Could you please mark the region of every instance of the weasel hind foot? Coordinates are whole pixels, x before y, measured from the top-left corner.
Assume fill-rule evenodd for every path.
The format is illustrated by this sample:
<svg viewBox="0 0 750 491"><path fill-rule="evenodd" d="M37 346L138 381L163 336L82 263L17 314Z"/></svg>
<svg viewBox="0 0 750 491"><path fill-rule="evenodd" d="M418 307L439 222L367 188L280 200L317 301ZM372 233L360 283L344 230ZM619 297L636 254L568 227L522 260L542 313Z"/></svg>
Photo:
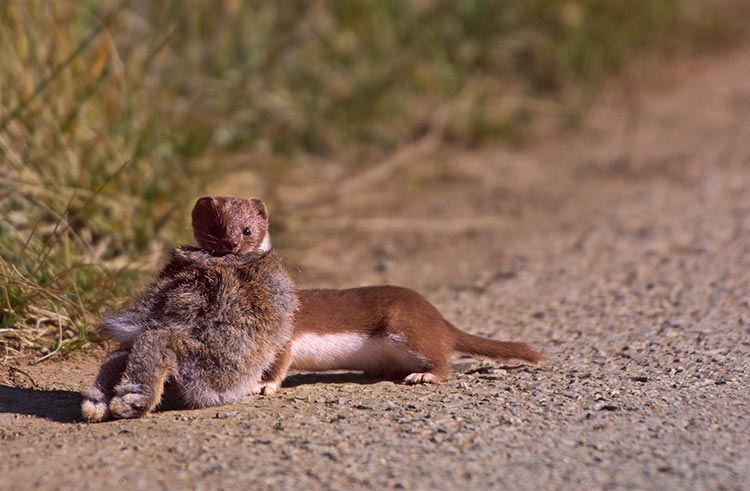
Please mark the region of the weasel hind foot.
<svg viewBox="0 0 750 491"><path fill-rule="evenodd" d="M416 372L408 375L403 379L402 383L407 385L426 384L430 384L439 383L443 378L431 372Z"/></svg>
<svg viewBox="0 0 750 491"><path fill-rule="evenodd" d="M102 391L95 387L91 387L82 393L81 413L85 421L90 422L100 422L110 418L111 417L107 402Z"/></svg>

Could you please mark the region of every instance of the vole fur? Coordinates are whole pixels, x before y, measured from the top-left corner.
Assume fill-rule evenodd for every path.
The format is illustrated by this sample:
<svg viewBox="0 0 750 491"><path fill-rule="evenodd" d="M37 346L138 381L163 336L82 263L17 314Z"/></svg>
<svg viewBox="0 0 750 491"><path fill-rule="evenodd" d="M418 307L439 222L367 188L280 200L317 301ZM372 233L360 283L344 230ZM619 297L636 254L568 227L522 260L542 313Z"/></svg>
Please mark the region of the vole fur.
<svg viewBox="0 0 750 491"><path fill-rule="evenodd" d="M107 318L101 329L102 335L119 342L122 346L105 358L94 386L83 392L82 414L87 421L100 421L105 419L139 417L152 410L160 401L166 381L188 407L203 407L233 402L261 389L261 379L285 346L291 341L293 316L298 304L294 283L273 252L260 250L259 243L251 251L241 254L214 254L194 248L173 249L170 259L158 277L130 307Z"/></svg>

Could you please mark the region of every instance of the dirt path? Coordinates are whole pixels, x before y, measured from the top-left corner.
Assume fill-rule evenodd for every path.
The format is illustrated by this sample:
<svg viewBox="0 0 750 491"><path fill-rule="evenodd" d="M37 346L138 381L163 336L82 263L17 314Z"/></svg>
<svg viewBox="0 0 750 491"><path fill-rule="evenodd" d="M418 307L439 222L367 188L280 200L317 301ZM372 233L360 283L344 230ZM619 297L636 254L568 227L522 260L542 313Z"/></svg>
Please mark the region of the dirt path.
<svg viewBox="0 0 750 491"><path fill-rule="evenodd" d="M276 215L299 240L295 248L276 242L295 266L301 285L352 285L387 282L416 287L434 301L448 318L473 333L530 341L553 361L541 370L505 369L487 361L456 358L454 378L436 387L406 387L349 374L295 375L278 395L215 409L160 412L142 420L89 425L77 422L78 391L93 378L100 351L79 353L71 359L0 370L0 489L357 489L750 489L750 123L750 55L739 52L682 66L677 77L640 83L640 97L604 100L581 129L524 152L488 151L477 154L432 154L436 166L422 166L418 158L372 186L315 209L304 219ZM296 187L284 189L293 210Z"/></svg>

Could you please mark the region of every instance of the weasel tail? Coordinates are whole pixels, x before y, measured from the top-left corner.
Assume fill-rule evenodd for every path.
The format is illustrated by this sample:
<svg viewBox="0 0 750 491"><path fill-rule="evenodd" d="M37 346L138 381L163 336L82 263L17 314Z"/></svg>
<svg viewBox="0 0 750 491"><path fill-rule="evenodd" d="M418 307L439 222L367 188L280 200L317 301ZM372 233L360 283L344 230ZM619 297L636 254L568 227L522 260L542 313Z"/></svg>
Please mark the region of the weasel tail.
<svg viewBox="0 0 750 491"><path fill-rule="evenodd" d="M545 361L545 358L525 343L497 341L476 336L463 331L446 321L446 324L454 331L455 337L455 342L454 349L463 353L510 361L515 360L522 361L526 363L537 364Z"/></svg>

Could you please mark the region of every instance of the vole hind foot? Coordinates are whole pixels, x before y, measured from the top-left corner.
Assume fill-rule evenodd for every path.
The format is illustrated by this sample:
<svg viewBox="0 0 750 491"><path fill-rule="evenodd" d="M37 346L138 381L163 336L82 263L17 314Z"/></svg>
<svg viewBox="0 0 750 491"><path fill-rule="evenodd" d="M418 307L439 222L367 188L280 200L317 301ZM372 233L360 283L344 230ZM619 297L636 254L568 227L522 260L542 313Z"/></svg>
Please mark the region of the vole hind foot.
<svg viewBox="0 0 750 491"><path fill-rule="evenodd" d="M145 415L148 410L148 407L150 398L142 394L135 393L131 393L115 397L110 402L109 408L113 416L117 418L136 418Z"/></svg>
<svg viewBox="0 0 750 491"><path fill-rule="evenodd" d="M115 389L116 395L109 403L109 410L114 418L135 418L143 416L155 406L153 394L142 393L142 387L135 384L126 383L119 386Z"/></svg>
<svg viewBox="0 0 750 491"><path fill-rule="evenodd" d="M109 409L103 392L96 387L91 387L82 393L81 413L85 421L90 422L98 422L109 419L110 415Z"/></svg>
<svg viewBox="0 0 750 491"><path fill-rule="evenodd" d="M403 379L402 383L408 385L424 384L428 384L439 383L443 378L431 372L416 372L408 375Z"/></svg>
<svg viewBox="0 0 750 491"><path fill-rule="evenodd" d="M114 388L120 380L125 369L129 353L125 350L118 350L109 354L103 362L94 384L81 393L81 414L84 420L88 422L98 422L112 419L108 405L111 398L114 394Z"/></svg>

